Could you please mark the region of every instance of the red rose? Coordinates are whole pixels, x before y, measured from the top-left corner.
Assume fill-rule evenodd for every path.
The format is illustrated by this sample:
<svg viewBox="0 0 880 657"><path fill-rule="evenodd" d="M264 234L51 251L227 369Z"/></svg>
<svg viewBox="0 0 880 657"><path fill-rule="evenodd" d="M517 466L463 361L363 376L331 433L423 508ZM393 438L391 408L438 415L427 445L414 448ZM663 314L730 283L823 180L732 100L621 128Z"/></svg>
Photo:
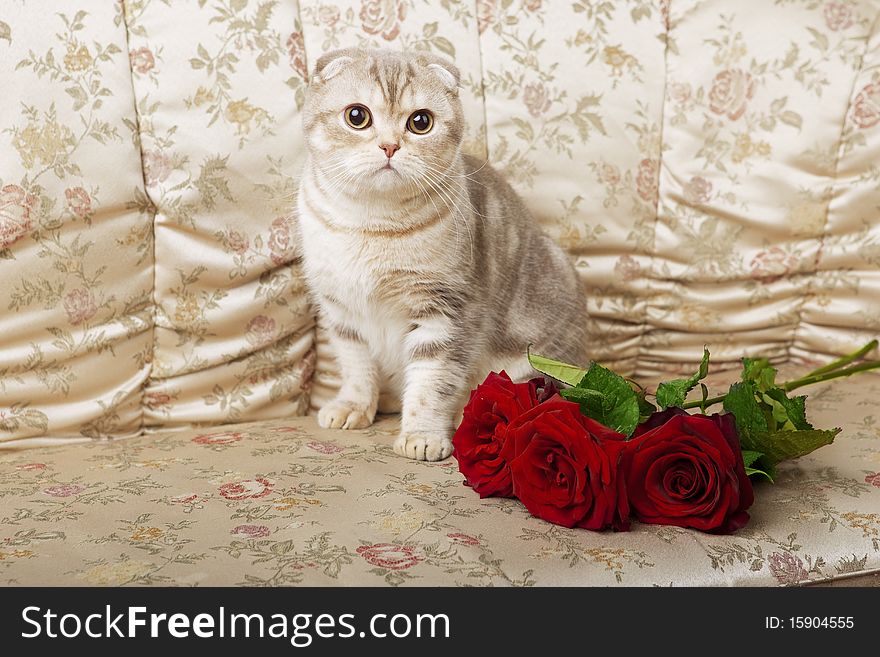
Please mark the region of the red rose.
<svg viewBox="0 0 880 657"><path fill-rule="evenodd" d="M751 483L745 473L740 445L733 416L729 414L706 416L688 414L680 409L669 409L654 415L634 432L633 439L626 443L620 467L625 472L627 497L634 517L644 523L682 526L715 533L731 533L744 526L750 520L747 511L754 499Z"/></svg>
<svg viewBox="0 0 880 657"><path fill-rule="evenodd" d="M471 394L470 399L463 411L463 418L453 437L453 456L457 459L460 471L465 477L466 483L483 497L493 496L510 497L513 493L508 464L500 455L507 436L507 426L521 414L537 405L554 387L543 388L545 380L537 378L525 383L515 384L503 370L500 374L492 372Z"/></svg>
<svg viewBox="0 0 880 657"><path fill-rule="evenodd" d="M514 494L532 514L542 519L568 527L580 527L597 530L613 527L620 529L628 528L628 509L622 478L618 478L618 460L626 442L624 436L583 415L578 404L557 396L521 415L508 429L508 439L501 455L509 461Z"/></svg>

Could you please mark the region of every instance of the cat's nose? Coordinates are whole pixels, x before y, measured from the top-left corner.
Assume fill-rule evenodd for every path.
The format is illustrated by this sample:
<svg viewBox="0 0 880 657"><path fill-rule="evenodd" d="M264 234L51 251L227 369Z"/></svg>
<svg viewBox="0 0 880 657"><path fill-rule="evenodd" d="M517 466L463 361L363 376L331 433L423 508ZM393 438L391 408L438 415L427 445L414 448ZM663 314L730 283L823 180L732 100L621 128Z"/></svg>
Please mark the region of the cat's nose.
<svg viewBox="0 0 880 657"><path fill-rule="evenodd" d="M400 148L398 144L380 144L379 148L383 150L388 158L390 159L394 154Z"/></svg>

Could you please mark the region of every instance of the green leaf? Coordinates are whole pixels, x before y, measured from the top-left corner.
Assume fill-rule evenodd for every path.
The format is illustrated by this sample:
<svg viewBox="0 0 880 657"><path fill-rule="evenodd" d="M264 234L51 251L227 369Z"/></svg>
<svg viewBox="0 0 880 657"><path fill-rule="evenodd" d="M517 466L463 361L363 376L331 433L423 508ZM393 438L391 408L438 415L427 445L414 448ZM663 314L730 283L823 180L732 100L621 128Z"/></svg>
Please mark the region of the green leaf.
<svg viewBox="0 0 880 657"><path fill-rule="evenodd" d="M639 421L640 413L638 395L624 378L594 362L576 387L561 392L564 398L580 403L582 413L604 425L628 436L632 434Z"/></svg>
<svg viewBox="0 0 880 657"><path fill-rule="evenodd" d="M758 391L766 391L777 386L775 383L776 370L767 359L763 358L757 359L743 358L743 371L741 379L745 382L754 382Z"/></svg>
<svg viewBox="0 0 880 657"><path fill-rule="evenodd" d="M837 428L829 430L783 430L771 432L761 432L753 437L753 443L756 449L764 453L762 462L774 465L785 460L801 457L819 448L832 443L834 439L841 429Z"/></svg>
<svg viewBox="0 0 880 657"><path fill-rule="evenodd" d="M637 394L637 398L639 409L639 423L641 423L648 419L653 413L657 411L657 407L646 399L643 392L642 394Z"/></svg>
<svg viewBox="0 0 880 657"><path fill-rule="evenodd" d="M810 430L814 428L806 419L805 410L806 396L800 396L790 399L782 388L773 388L762 394L764 400L772 409L773 418L781 428L789 430Z"/></svg>
<svg viewBox="0 0 880 657"><path fill-rule="evenodd" d="M747 476L758 475L765 477L772 483L773 479L771 474L772 466L764 466L761 461L764 456L761 452L747 450L743 450L742 455L745 468L745 472ZM763 469L753 466L760 465Z"/></svg>
<svg viewBox="0 0 880 657"><path fill-rule="evenodd" d="M746 467L750 466L763 456L761 452L750 450L743 450L742 453L743 462Z"/></svg>
<svg viewBox="0 0 880 657"><path fill-rule="evenodd" d="M732 384L724 399L723 408L734 415L741 445L744 450L761 451L755 442L755 436L760 433L766 433L769 429L765 415L755 396L755 384L749 380Z"/></svg>
<svg viewBox="0 0 880 657"><path fill-rule="evenodd" d="M767 471L749 466L745 467L745 472L747 476L759 475L764 477L773 484L772 468Z"/></svg>
<svg viewBox="0 0 880 657"><path fill-rule="evenodd" d="M533 354L529 350L528 355L529 364L538 371L566 384L573 386L577 385L583 378L587 374L587 370L580 367Z"/></svg>
<svg viewBox="0 0 880 657"><path fill-rule="evenodd" d="M698 384L700 380L706 377L708 373L709 359L710 355L708 349L704 349L704 353L698 371L692 376L686 379L678 379L660 384L657 390L656 396L657 402L661 410L665 409L671 406L683 406L688 393Z"/></svg>

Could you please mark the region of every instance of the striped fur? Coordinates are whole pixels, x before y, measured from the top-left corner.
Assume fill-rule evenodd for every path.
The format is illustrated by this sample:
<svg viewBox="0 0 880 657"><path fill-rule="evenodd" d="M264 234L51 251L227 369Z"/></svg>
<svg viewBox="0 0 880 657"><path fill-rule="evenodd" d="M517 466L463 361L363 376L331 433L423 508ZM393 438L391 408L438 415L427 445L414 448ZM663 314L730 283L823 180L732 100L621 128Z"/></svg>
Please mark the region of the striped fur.
<svg viewBox="0 0 880 657"><path fill-rule="evenodd" d="M524 354L530 342L539 353L576 362L584 361L584 298L569 259L537 226L511 187L490 167L460 153L464 125L457 90L458 71L450 63L431 55L348 49L327 54L318 61L303 113L308 156L297 202L304 268L314 299L330 330L343 378L339 395L318 412L321 426L349 428L366 427L373 421L381 388L402 399L401 433L394 446L398 453L412 458L436 460L451 454L451 434L469 390L491 370L506 369L515 380L532 375ZM368 107L373 123L366 130L353 130L343 120L343 109L354 103ZM424 136L405 130L410 113L426 109L434 114L434 128ZM399 144L399 149L390 160L378 144Z"/></svg>

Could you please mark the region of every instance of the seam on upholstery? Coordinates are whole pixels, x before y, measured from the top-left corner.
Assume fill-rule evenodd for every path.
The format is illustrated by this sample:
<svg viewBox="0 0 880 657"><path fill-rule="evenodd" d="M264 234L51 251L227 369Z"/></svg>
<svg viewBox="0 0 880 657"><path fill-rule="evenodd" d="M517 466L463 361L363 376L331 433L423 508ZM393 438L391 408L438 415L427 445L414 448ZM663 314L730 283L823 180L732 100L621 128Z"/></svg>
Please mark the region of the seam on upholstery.
<svg viewBox="0 0 880 657"><path fill-rule="evenodd" d="M854 98L857 84L864 69L865 60L868 53L868 48L880 22L880 15L878 15L867 34L863 51L860 58L858 68L854 71L850 90L842 120L839 134L838 147L831 175L830 184L831 189L827 201L821 231L818 237L818 244L811 272L803 295L796 309L796 321L791 333L791 337L785 349L786 362L792 359L792 351L803 328L804 323L803 316L807 303L816 287L815 283L819 272L819 266L824 250L828 233L830 209L836 193L843 188L839 183L839 170L845 147L844 134Z"/></svg>
<svg viewBox="0 0 880 657"><path fill-rule="evenodd" d="M312 326L311 330L312 340L311 351L314 355L315 365L312 369L309 381L301 386L301 393L305 398L305 410L303 415L309 415L312 408L312 392L317 374L318 348L318 319L315 305L310 302L309 307L312 312ZM305 86L309 86L311 78L311 65L309 51L306 38L306 24L303 19L302 10L302 0L296 0L296 13L303 39L303 51L305 60L306 74ZM297 223L296 211L297 201L293 200L289 213ZM297 118L301 113L297 111Z"/></svg>
<svg viewBox="0 0 880 657"><path fill-rule="evenodd" d="M152 281L150 293L151 299L150 313L151 325L150 359L140 399L140 425L138 431L138 435L145 434L145 414L144 391L146 386L152 378L155 358L156 346L157 291L156 286L157 264L156 241L156 218L158 209L148 190L145 176L144 155L140 115L138 109L137 94L132 67L129 63L129 70L138 150L140 155L141 177L144 195L149 200L151 208L152 258ZM128 0L121 0L122 21L124 29L126 54L131 51L129 40L130 36L127 7Z"/></svg>
<svg viewBox="0 0 880 657"><path fill-rule="evenodd" d="M482 38L479 27L477 0L472 3L473 10L474 24L476 31L476 38L478 50L480 69L480 88L484 120L483 126L484 136L484 145L486 161L489 162L490 158L490 153L488 133L488 119L486 101L485 74L484 59L482 44Z"/></svg>
<svg viewBox="0 0 880 657"><path fill-rule="evenodd" d="M654 280L654 270L657 259L657 231L660 221L659 211L661 194L660 183L660 175L663 165L664 130L667 98L667 87L669 74L668 65L668 60L670 29L670 20L668 14L663 24L665 38L663 53L663 81L659 120L659 133L657 157L657 190L655 202L655 214L650 247L646 254L649 260L648 275L652 278L644 280L647 284ZM645 340L648 327L649 313L651 304L650 295L646 293L645 304L638 336L638 344L632 373L634 377L640 368L645 349ZM652 285L645 285L649 291ZM662 20L662 13L658 12Z"/></svg>

